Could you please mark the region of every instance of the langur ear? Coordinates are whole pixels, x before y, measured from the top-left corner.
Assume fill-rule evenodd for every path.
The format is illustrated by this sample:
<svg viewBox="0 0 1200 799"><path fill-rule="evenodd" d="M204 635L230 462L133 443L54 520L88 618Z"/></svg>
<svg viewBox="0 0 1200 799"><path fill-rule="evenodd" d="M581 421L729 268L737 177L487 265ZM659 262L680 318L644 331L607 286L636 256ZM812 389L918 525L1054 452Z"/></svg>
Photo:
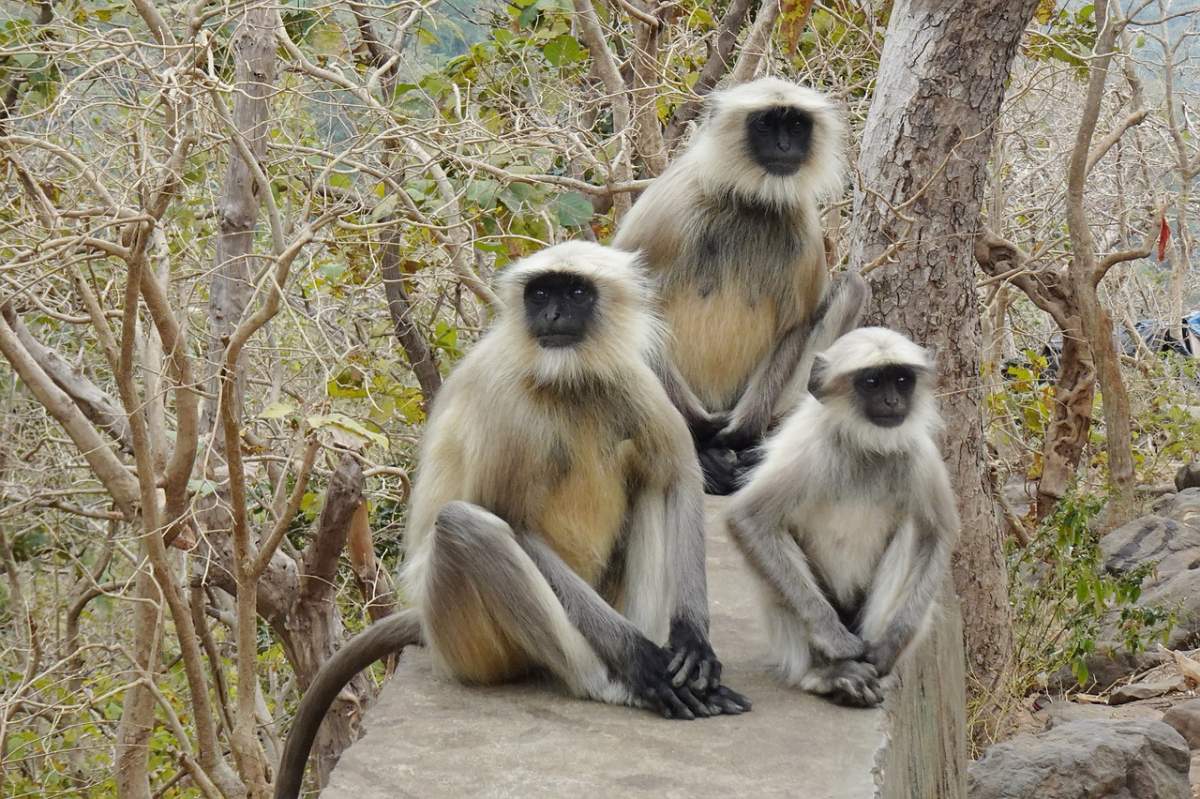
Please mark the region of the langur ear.
<svg viewBox="0 0 1200 799"><path fill-rule="evenodd" d="M825 376L828 370L828 363L823 355L816 355L811 366L807 389L812 396L818 400L822 399Z"/></svg>

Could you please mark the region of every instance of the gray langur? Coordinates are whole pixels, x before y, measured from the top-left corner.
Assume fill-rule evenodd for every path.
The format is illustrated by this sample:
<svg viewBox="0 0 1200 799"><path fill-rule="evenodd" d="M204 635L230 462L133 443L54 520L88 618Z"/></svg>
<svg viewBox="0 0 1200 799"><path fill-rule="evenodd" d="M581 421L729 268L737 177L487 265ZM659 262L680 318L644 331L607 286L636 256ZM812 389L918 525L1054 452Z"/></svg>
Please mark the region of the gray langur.
<svg viewBox="0 0 1200 799"><path fill-rule="evenodd" d="M892 672L898 659L927 626L960 524L946 469L933 438L941 422L933 397L934 369L932 354L898 333L870 326L847 333L813 361L809 390L811 394L766 442L763 462L728 507L727 523L731 536L760 580L769 648L786 681L848 705L873 705L882 700L880 681Z"/></svg>
<svg viewBox="0 0 1200 799"><path fill-rule="evenodd" d="M551 247L505 269L499 291L504 306L493 328L456 367L437 397L424 437L407 527L403 583L414 608L379 621L346 644L320 671L301 703L282 760L275 796L295 797L314 735L334 696L358 671L420 638L429 645L441 670L467 683L495 684L538 672L550 673L578 697L643 707L675 720L749 711L748 700L720 684L722 666L709 644L702 480L686 425L646 361L660 334L650 289L634 254L580 241Z"/></svg>
<svg viewBox="0 0 1200 799"><path fill-rule="evenodd" d="M657 277L663 315L673 336L656 365L670 397L686 418L699 449L709 491L727 494L737 482L729 461L705 456L709 450L744 451L757 445L774 418L794 408L805 387L804 353L821 350L859 322L870 290L858 274L847 274L829 286L818 200L838 195L842 189L843 125L833 106L819 92L776 78L763 78L712 94L707 119L688 148L652 183L621 222L614 243L618 248L641 251L651 272Z"/></svg>

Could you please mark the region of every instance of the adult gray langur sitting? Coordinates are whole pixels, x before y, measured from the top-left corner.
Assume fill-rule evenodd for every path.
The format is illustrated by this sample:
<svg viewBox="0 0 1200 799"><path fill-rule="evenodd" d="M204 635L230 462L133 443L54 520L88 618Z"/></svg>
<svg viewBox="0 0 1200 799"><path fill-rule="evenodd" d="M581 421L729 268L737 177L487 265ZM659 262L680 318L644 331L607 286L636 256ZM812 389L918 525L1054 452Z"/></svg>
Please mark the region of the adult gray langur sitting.
<svg viewBox="0 0 1200 799"><path fill-rule="evenodd" d="M662 312L672 335L656 366L668 392L693 431L710 493L725 494L735 487L752 451L773 421L793 408L807 382L804 353L819 351L859 322L870 292L863 278L848 273L830 286L818 201L838 195L842 190L843 124L831 103L817 91L775 78L763 78L714 93L707 102L707 117L691 144L644 192L620 224L614 243L619 248L641 251L659 284Z"/></svg>

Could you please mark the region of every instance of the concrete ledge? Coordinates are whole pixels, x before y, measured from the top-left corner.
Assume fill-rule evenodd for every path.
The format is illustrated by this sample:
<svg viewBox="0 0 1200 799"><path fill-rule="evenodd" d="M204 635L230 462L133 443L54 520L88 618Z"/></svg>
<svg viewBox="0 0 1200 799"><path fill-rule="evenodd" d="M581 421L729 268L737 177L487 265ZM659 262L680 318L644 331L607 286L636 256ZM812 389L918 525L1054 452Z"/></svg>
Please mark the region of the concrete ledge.
<svg viewBox="0 0 1200 799"><path fill-rule="evenodd" d="M880 710L843 709L780 684L764 666L762 634L755 619L752 587L740 555L721 531L709 531L709 571L714 645L725 664L726 682L755 701L753 713L691 722L668 722L646 712L574 699L547 685L527 684L486 688L462 686L433 674L428 653L419 650L408 654L365 718L366 736L344 754L322 796L328 799L363 799L489 797L643 797L693 799L736 796L817 799L960 799L965 796L964 677L957 610L945 612L929 642L911 660L899 687Z"/></svg>

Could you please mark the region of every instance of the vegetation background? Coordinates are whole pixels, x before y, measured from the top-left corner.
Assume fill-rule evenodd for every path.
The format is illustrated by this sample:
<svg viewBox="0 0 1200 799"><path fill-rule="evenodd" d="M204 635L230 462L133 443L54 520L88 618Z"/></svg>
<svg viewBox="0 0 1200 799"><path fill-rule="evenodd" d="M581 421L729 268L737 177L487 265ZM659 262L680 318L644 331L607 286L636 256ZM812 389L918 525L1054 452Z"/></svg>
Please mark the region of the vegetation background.
<svg viewBox="0 0 1200 799"><path fill-rule="evenodd" d="M1122 612L1125 645L1145 648L1170 625L1172 609L1135 606L1142 574L1108 576L1097 557L1099 535L1134 516L1200 448L1196 362L1136 333L1143 320L1184 342L1183 315L1200 304L1196 272L1200 4L1175 1L939 0L487 0L222 2L0 1L0 554L0 793L6 796L264 796L297 698L326 657L357 629L403 604L387 575L396 568L417 439L442 378L486 326L496 304L489 280L513 260L553 242L580 237L606 241L633 200L686 140L712 87L769 72L800 80L832 95L849 119L847 193L824 214L832 269L860 269L875 285L874 317L939 347L948 457L962 503L964 533L954 572L964 616L976 743L1006 734L1011 705L1063 665L1083 676L1103 618ZM382 666L344 691L319 739L314 784L322 784L384 674Z"/></svg>

